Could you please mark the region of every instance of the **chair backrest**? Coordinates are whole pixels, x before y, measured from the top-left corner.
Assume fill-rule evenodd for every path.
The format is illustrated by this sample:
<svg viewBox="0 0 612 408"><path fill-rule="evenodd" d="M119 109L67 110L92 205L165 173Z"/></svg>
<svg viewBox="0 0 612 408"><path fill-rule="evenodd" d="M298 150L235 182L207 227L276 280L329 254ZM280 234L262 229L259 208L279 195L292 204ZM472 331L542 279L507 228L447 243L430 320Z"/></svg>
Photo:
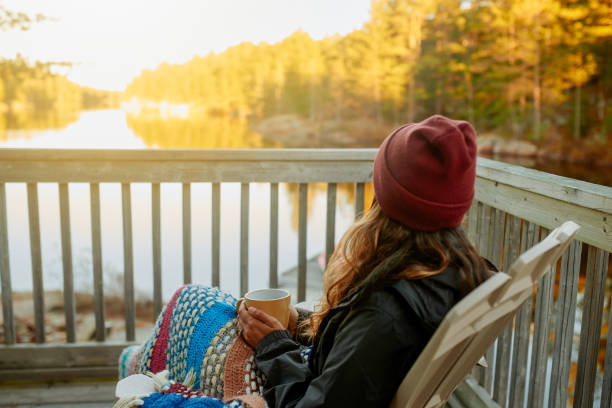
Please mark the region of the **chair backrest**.
<svg viewBox="0 0 612 408"><path fill-rule="evenodd" d="M569 244L579 227L576 223L568 221L552 232L542 241L523 253L513 264L507 272L496 273L459 302L446 316L401 384L391 404L391 408L443 407L452 392L471 370L505 328L510 319L533 292L535 282L554 265Z"/></svg>

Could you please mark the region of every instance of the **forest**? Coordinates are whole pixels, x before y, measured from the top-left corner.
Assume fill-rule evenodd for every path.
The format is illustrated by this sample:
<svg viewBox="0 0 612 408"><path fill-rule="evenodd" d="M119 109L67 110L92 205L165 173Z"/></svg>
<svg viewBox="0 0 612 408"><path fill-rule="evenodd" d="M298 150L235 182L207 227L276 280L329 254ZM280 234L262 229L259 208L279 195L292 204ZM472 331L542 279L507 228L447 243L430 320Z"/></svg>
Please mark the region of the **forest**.
<svg viewBox="0 0 612 408"><path fill-rule="evenodd" d="M73 121L80 110L105 108L119 105L119 93L95 89L81 86L70 81L64 76L53 72L53 67L70 67L72 62L43 62L39 61L31 62L19 54L12 58L0 58L0 129L8 128L51 127L60 127ZM32 16L21 12L10 10L0 4L0 32L11 29L27 30L34 24L47 20L46 16L40 14Z"/></svg>
<svg viewBox="0 0 612 408"><path fill-rule="evenodd" d="M4 113L6 123L1 127L14 128L49 126L54 127L72 121L77 113L82 110L118 106L120 94L81 86L69 81L66 77L52 72L51 68L62 63L47 63L39 62L31 63L19 55L12 59L0 59L0 114Z"/></svg>
<svg viewBox="0 0 612 408"><path fill-rule="evenodd" d="M55 73L53 67L71 64L63 62L31 62L18 55L11 59L0 60L0 128L44 127L72 121L78 110L115 107L123 100L185 104L199 116L196 134L208 126L200 116L246 119L251 130L265 129L266 121L285 116L300 117L298 129L307 135L316 134L314 145L347 145L342 141L333 143L349 130L354 132L353 146L376 145L377 140L365 141L363 135L380 134L398 124L422 119L435 113L468 120L482 133L510 139L520 139L564 153L577 147L595 152L609 151L612 127L612 4L605 0L372 0L369 20L361 28L343 36L338 35L316 40L300 30L275 44L243 42L224 51L196 57L182 65L163 63L153 70L145 70L131 82L123 94L82 87ZM47 17L39 15L32 16L10 11L0 5L0 30L26 29ZM130 123L153 134L163 121L149 121L131 116ZM320 128L327 132L328 141L319 141ZM160 145L175 145L173 141L158 141ZM44 118L45 123L37 124L36 118Z"/></svg>
<svg viewBox="0 0 612 408"><path fill-rule="evenodd" d="M373 0L371 6L371 18L363 27L344 36L337 35L317 41L301 30L275 44L243 42L221 53L195 57L183 65L162 64L154 70L144 70L127 88L125 97L149 101L164 101L202 106L210 113L259 119L283 114L296 114L311 121L350 120L367 117L378 123L394 124L423 119L435 112L471 121L479 130L538 143L607 143L612 127L612 59L610 50L612 35L612 5L603 0Z"/></svg>

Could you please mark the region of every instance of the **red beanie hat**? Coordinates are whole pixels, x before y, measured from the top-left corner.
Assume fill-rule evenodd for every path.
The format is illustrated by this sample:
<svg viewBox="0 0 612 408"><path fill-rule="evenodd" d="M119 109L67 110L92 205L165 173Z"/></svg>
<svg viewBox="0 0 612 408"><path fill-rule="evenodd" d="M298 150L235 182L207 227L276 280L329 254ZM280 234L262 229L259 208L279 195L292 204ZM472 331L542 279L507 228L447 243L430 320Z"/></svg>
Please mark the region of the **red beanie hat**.
<svg viewBox="0 0 612 408"><path fill-rule="evenodd" d="M378 203L388 216L415 230L430 231L459 226L473 201L477 150L474 129L468 122L449 119L440 115L435 115L421 122L402 126L390 134L381 145L374 161L373 180L375 196Z"/></svg>

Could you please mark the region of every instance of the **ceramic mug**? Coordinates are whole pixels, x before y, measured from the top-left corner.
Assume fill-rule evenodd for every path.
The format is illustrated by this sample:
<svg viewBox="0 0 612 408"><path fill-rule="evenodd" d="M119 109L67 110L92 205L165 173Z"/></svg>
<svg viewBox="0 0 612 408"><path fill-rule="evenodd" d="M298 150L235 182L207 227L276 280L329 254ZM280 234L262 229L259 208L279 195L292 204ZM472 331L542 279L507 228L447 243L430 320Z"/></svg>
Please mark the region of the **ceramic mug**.
<svg viewBox="0 0 612 408"><path fill-rule="evenodd" d="M237 312L241 303L245 302L246 307L254 307L278 319L284 328L288 328L290 313L290 303L291 295L287 290L268 288L250 291L237 301L236 306Z"/></svg>

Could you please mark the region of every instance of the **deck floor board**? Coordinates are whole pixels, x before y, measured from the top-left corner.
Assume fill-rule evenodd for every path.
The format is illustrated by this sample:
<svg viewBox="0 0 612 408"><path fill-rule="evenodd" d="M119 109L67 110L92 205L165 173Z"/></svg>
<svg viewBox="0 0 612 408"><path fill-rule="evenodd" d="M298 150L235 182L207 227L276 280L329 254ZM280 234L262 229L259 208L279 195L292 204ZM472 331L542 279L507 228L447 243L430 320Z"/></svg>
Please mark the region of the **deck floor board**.
<svg viewBox="0 0 612 408"><path fill-rule="evenodd" d="M15 408L38 407L52 408L59 407L77 407L92 408L111 407L114 400L114 395L115 381L105 381L103 382L55 382L40 384L34 384L4 385L0 386L0 407L5 408Z"/></svg>

